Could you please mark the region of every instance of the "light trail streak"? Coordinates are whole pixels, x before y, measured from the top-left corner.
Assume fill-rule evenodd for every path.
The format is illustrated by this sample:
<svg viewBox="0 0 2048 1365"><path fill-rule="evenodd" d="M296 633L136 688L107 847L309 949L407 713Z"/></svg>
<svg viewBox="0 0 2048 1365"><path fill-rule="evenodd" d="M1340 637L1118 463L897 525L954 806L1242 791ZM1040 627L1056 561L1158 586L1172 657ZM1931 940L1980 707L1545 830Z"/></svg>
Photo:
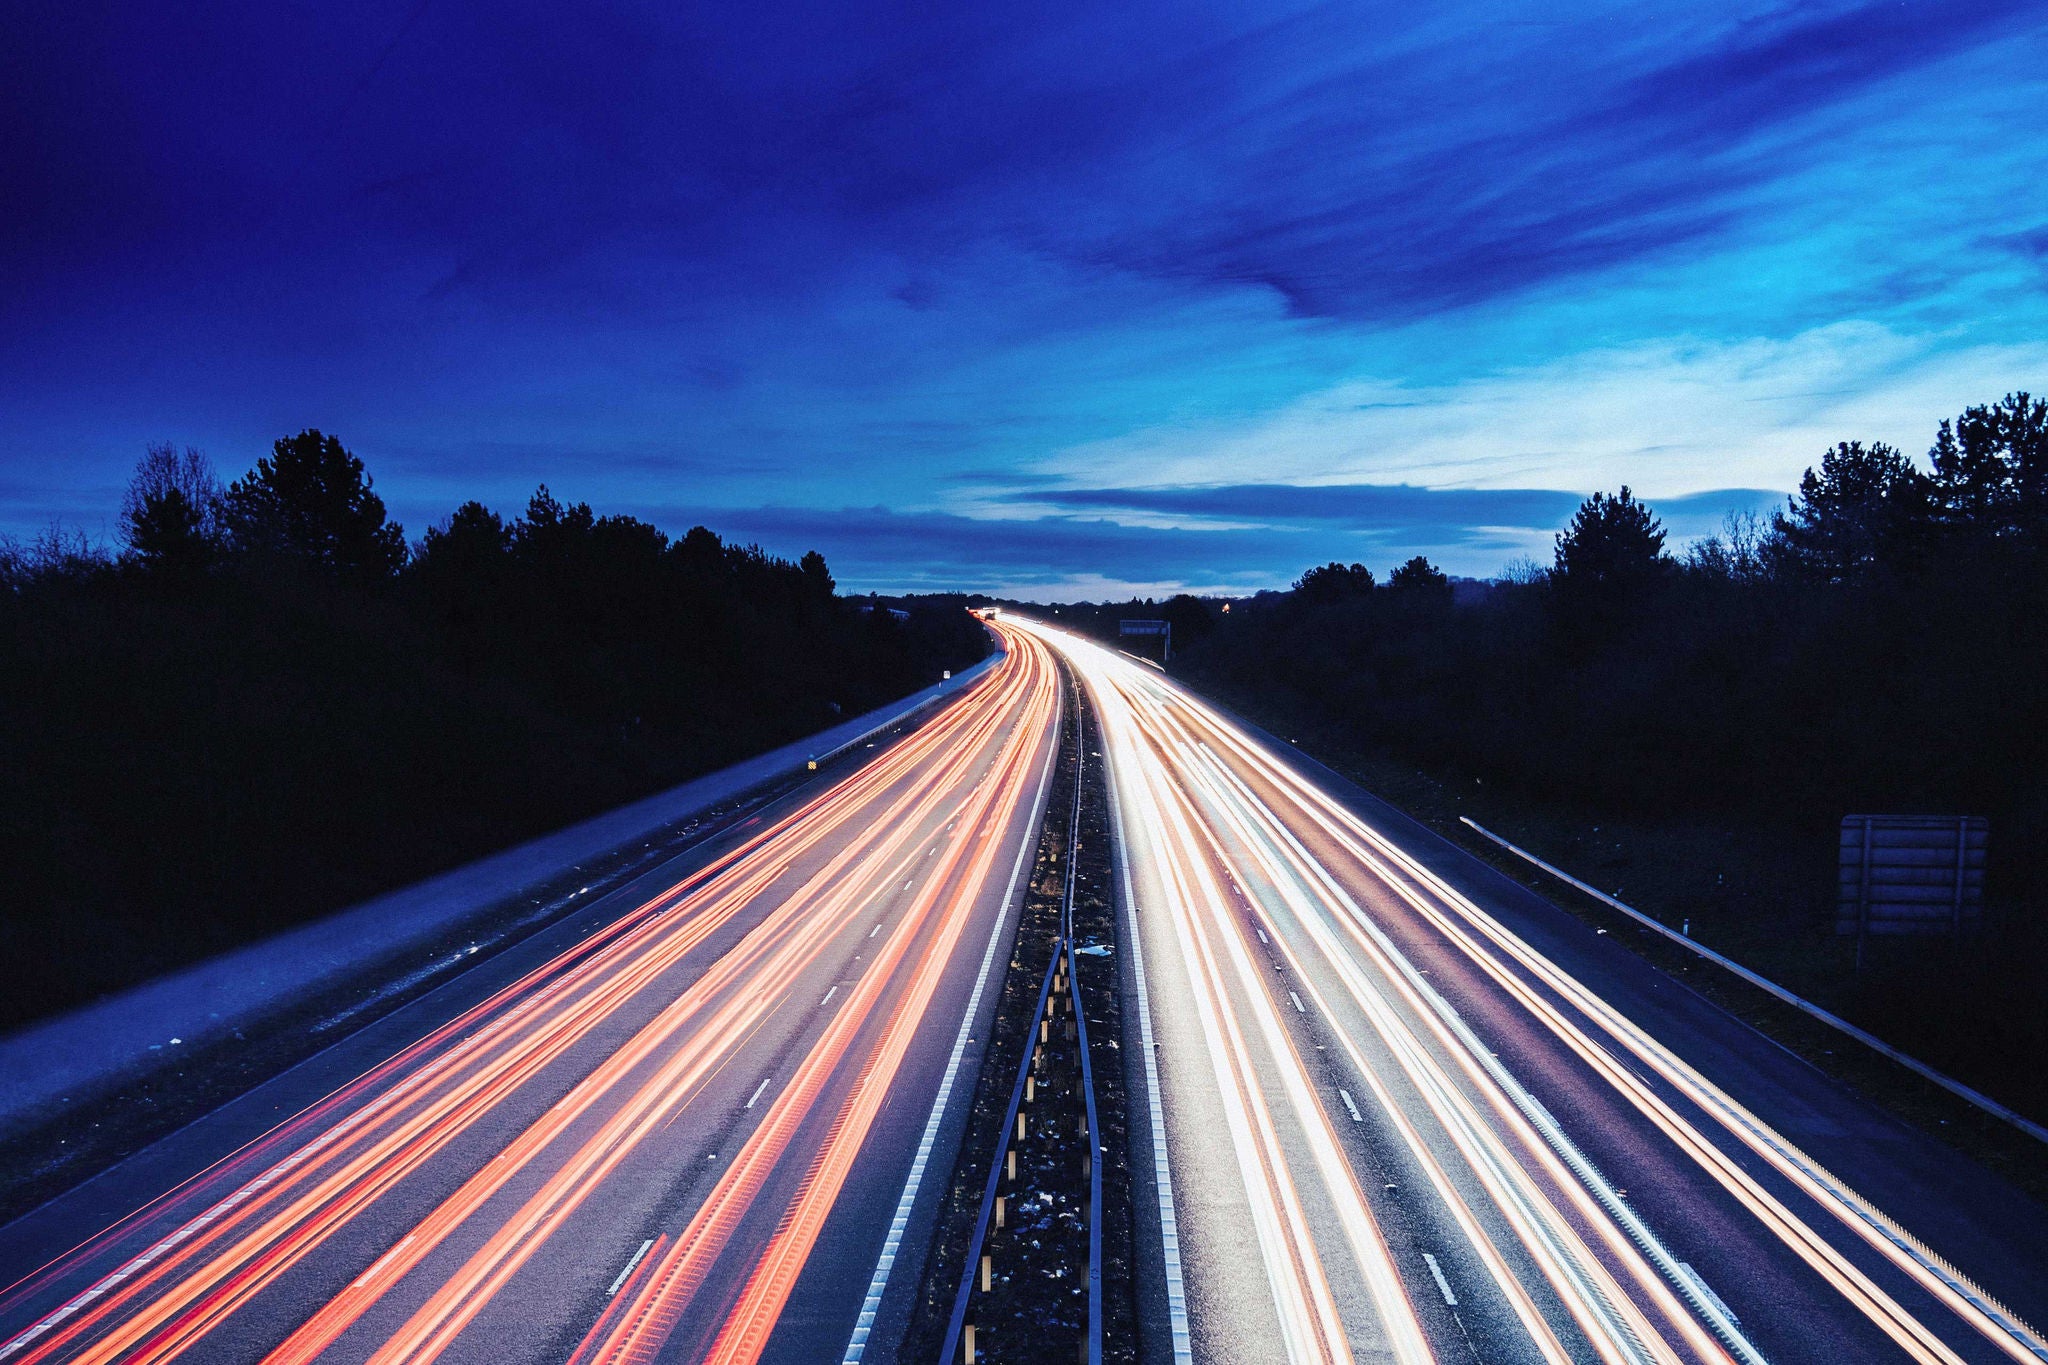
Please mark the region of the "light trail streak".
<svg viewBox="0 0 2048 1365"><path fill-rule="evenodd" d="M757 1360L877 1113L968 919L967 913L994 874L1001 832L1030 795L1026 778L1043 728L1019 727L995 764L999 782L975 789L961 815L974 835L939 846L946 855L897 928L878 948L877 965L854 985L845 1004L644 1287L641 1297L610 1337L578 1359L578 1365L649 1359L667 1341L797 1139L870 1018L880 1017L879 1037L849 1091L831 1115L828 1133L780 1211L774 1236L751 1266L704 1359L722 1364ZM1015 642L1037 687L1038 707L1049 727L1058 703L1050 657L1036 641ZM881 1008L894 965L906 961L920 937L926 945L886 1011Z"/></svg>
<svg viewBox="0 0 2048 1365"><path fill-rule="evenodd" d="M1315 939L1348 992L1601 1355L1610 1362L1677 1359L1515 1158L1497 1139L1460 1090L1330 932L1330 919L1316 898L1319 890L1348 905L1348 900L1277 821L1252 822L1267 811L1201 746L1182 745L1188 771L1209 794L1296 922ZM1563 1350L1512 1280L1449 1183L1427 1145L1349 1034L1338 1031L1339 1043L1436 1187L1547 1360ZM1610 1236L1609 1246L1703 1359L1726 1359L1624 1241ZM1326 1018L1333 1014L1302 959L1280 934L1281 951ZM1483 1049L1445 1037L1453 1055L1471 1064ZM1600 1227L1597 1211L1579 1194L1579 1210ZM1491 1077L1484 1068L1467 1067L1482 1089ZM1557 1175L1559 1170L1533 1142L1524 1142ZM1497 1099L1495 1107L1514 1123L1520 1118ZM1579 1193L1565 1180L1567 1194Z"/></svg>
<svg viewBox="0 0 2048 1365"><path fill-rule="evenodd" d="M122 1243L145 1245L0 1346L0 1359L157 1363L183 1355L341 1231L373 1213L388 1227L383 1199L405 1176L449 1155L460 1138L483 1125L503 1126L504 1108L625 1009L633 1008L744 911L770 903L767 914L701 970L693 982L537 1117L517 1120L511 1140L421 1221L386 1234L382 1249L271 1354L277 1363L313 1360L381 1298L392 1294L455 1229L480 1216L495 1194L591 1118L603 1120L455 1278L434 1291L378 1358L431 1359L453 1340L648 1135L673 1118L786 1003L788 994L893 896L906 871L925 884L876 963L852 963L868 995L898 987L892 972L969 852L978 867L1007 836L1026 777L1015 757L1050 733L1051 660L1038 645L1013 640L1011 657L920 730L610 925L16 1286L7 1297L16 1303L121 1254ZM913 987L934 989L975 894L956 885ZM897 1008L879 1055L835 1053L835 1062L893 1077L920 1013ZM949 836L947 860L926 851L934 829L966 818L975 834ZM621 1296L637 1295L667 1243L660 1238L643 1266L629 1268ZM783 887L792 869L814 864L794 887Z"/></svg>
<svg viewBox="0 0 2048 1365"><path fill-rule="evenodd" d="M1706 1135L1698 1123L1593 1035L1597 1031L1902 1274L2013 1360L2048 1360L2037 1334L1711 1082L1213 709L1095 645L1033 624L1081 673L1100 706L1119 807L1150 852L1179 936L1193 937L1184 880L1169 864L1209 866L1253 908L1252 920L1215 915L1214 932L1285 958L1286 986L1268 974L1241 1005L1191 961L1198 1009L1261 1012L1263 999L1291 994L1332 1027L1343 1053L1546 1361L1567 1350L1460 1190L1477 1188L1597 1352L1606 1360L1763 1360L1712 1288L1669 1253L1638 1215L1348 893L1339 873L1393 892L1690 1162L1911 1359L1946 1364L1962 1359L1939 1335ZM1351 1035L1355 1018L1380 1042L1405 1088L1397 1092ZM1210 1064L1228 1090L1230 1061L1210 1046ZM1262 1238L1269 1274L1285 1260ZM1286 1073L1289 1049L1268 1049ZM1341 1007L1318 982L1333 977ZM1406 1113L1417 1100L1428 1130ZM1173 818L1166 807L1183 798L1187 811Z"/></svg>
<svg viewBox="0 0 2048 1365"><path fill-rule="evenodd" d="M965 746L947 758L910 813L895 812L881 823L889 832L869 855L870 865L884 856L895 860L856 875L842 856L812 879L820 901L791 900L755 933L774 928L791 933L791 949L770 962L753 962L736 951L715 968L745 989L651 1080L610 1118L520 1211L371 1358L373 1365L432 1360L439 1356L592 1191L658 1126L669 1107L683 1102L744 1039L758 1017L809 969L827 944L868 913L869 904L917 858L915 850L904 851L934 812L953 805L959 774L972 762L973 748ZM761 1122L763 1130L774 1130L791 1107L803 1107L843 1059L853 1033L921 927L949 873L969 848L993 855L993 841L986 832L979 842L955 841L946 864L931 876L838 1015ZM1005 782L974 799L1008 814L1020 797L1022 784ZM721 1190L762 1163L753 1155L758 1136L727 1171ZM447 1215L448 1231L479 1208L495 1187L479 1190ZM1003 753L1008 758L1036 738L1036 731L1019 726ZM672 1254L686 1261L707 1243L685 1233ZM657 1266L648 1283L657 1287L678 1283L668 1266ZM273 1356L276 1365L312 1358L303 1353ZM964 913L949 920L956 933ZM951 958L941 956L934 973Z"/></svg>
<svg viewBox="0 0 2048 1365"><path fill-rule="evenodd" d="M1156 758L1156 751L1134 741L1140 714L1158 711L1145 694L1132 695L1094 676L1089 677L1103 715L1105 743L1117 781L1119 804L1134 825L1151 832L1150 840L1161 843L1154 860L1160 875L1172 889L1178 880L1176 865L1205 866L1221 849L1187 837L1188 821L1164 821L1160 816L1161 801L1175 802L1182 787ZM1261 1242L1283 1324L1300 1312L1301 1291L1290 1292L1283 1273L1292 1263L1276 1253L1272 1237ZM1208 1034L1216 1033L1213 1017L1227 1007L1227 1001L1211 1001L1214 990L1197 990L1196 1003ZM1274 1050L1283 1056L1282 1072L1302 1070L1290 1046ZM1196 936L1183 917L1175 940L1185 943ZM1265 994L1263 987L1253 986L1249 997L1255 1009ZM1545 1353L1553 1363L1568 1359L1559 1347ZM1521 1295L1525 1312L1541 1329L1541 1320ZM1177 892L1167 898L1177 912L1186 894ZM1351 1187L1360 1205L1364 1200L1348 1173L1342 1183ZM1228 1065L1211 1042L1212 1065ZM1227 910L1217 917L1219 924L1235 920ZM1172 837L1178 833L1185 842L1175 844ZM1438 1171L1440 1189L1449 1192ZM1453 1199L1452 1208L1462 1211L1462 1204ZM1247 1185L1255 1189L1247 1169Z"/></svg>
<svg viewBox="0 0 2048 1365"><path fill-rule="evenodd" d="M1119 805L1128 826L1139 830L1177 931L1171 936L1196 987L1193 1000L1255 1229L1285 1351L1291 1360L1350 1359L1350 1346L1263 1081L1273 1077L1286 1103L1289 1133L1308 1147L1317 1187L1343 1232L1346 1248L1375 1308L1386 1351L1399 1361L1426 1361L1433 1357L1362 1191L1271 1000L1218 877L1226 874L1195 832L1201 822L1184 789L1159 766L1139 763L1119 746L1132 699L1096 690ZM1239 997L1254 1027L1251 1036L1239 1025Z"/></svg>
<svg viewBox="0 0 2048 1365"><path fill-rule="evenodd" d="M1145 1106L1153 1157L1156 1200L1159 1219L1169 1333L1175 1365L1191 1365L1193 1355L1170 1155L1168 1145L1149 985L1131 868L1131 854L1120 803L1113 799L1109 803L1113 830L1115 861L1123 893L1125 922L1128 930L1145 1089Z"/></svg>
<svg viewBox="0 0 2048 1365"><path fill-rule="evenodd" d="M1710 1141L1641 1079L1490 953L1446 912L1454 911L1616 1040L1733 1135L1994 1345L2014 1360L2048 1360L2048 1346L2029 1328L1947 1266L1853 1191L1833 1179L1789 1142L1616 1011L1339 805L1257 751L1249 738L1220 728L1219 734L1276 780L1383 882L1426 917L1586 1063L1597 1071L1776 1235L1915 1360L1953 1362L1961 1359L1914 1316ZM1438 996L1434 1007L1448 1012Z"/></svg>
<svg viewBox="0 0 2048 1365"><path fill-rule="evenodd" d="M844 1355L842 1365L861 1365L916 1201L956 1084L996 956L1006 938L1018 886L1033 847L1028 840L1020 842L984 950L974 984L957 1029L951 1053L893 1215ZM1056 748L1048 746L1026 829L1038 829L1048 794Z"/></svg>

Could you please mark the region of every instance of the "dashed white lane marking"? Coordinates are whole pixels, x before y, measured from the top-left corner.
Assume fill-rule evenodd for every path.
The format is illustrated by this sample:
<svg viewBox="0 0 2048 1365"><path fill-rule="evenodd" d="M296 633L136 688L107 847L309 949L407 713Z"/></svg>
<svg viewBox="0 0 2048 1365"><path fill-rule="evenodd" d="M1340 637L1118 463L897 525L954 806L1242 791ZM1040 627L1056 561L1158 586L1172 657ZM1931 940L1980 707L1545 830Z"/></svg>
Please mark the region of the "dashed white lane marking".
<svg viewBox="0 0 2048 1365"><path fill-rule="evenodd" d="M650 1238L642 1243L607 1290L607 1297L615 1296L632 1272L642 1260L653 1243L654 1239Z"/></svg>
<svg viewBox="0 0 2048 1365"><path fill-rule="evenodd" d="M828 1004L836 993L837 989L836 983L828 991L821 1001L821 1006Z"/></svg>
<svg viewBox="0 0 2048 1365"><path fill-rule="evenodd" d="M942 1078L852 1334L842 1360L842 1365L860 1365L933 1150L964 1056L998 948L1002 942L1027 855L1036 845L1028 832L1037 830L1043 817L1053 760L1059 746L1049 744L1025 838L1021 840L1008 884L1000 902L979 969Z"/></svg>
<svg viewBox="0 0 2048 1365"><path fill-rule="evenodd" d="M351 1284L350 1288L360 1288L367 1284L388 1262L414 1240L416 1234L408 1234L379 1258Z"/></svg>
<svg viewBox="0 0 2048 1365"><path fill-rule="evenodd" d="M771 1081L773 1077L765 1077L746 1103L744 1108L752 1109Z"/></svg>
<svg viewBox="0 0 2048 1365"><path fill-rule="evenodd" d="M1423 1257L1447 1306L1456 1307L1458 1302L1445 1277L1436 1258L1431 1253L1423 1253Z"/></svg>
<svg viewBox="0 0 2048 1365"><path fill-rule="evenodd" d="M1353 1121L1359 1123L1363 1122L1362 1115L1350 1093L1340 1087L1338 1092Z"/></svg>

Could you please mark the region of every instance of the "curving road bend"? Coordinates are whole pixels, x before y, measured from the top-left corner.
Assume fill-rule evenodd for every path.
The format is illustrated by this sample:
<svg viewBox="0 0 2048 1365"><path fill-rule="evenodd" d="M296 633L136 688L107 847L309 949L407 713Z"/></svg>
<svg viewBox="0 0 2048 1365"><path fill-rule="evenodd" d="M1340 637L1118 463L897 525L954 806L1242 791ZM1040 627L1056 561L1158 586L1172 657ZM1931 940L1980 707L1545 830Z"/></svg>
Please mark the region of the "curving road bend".
<svg viewBox="0 0 2048 1365"><path fill-rule="evenodd" d="M1652 1362L2045 1361L2048 1345L2019 1315L2048 1303L2048 1218L1987 1174L1894 1123L1670 979L1395 815L1331 796L1334 782L1130 658L1038 623L1023 623L1074 666L1099 708L1123 847L1134 989L1154 1075L1134 1074L1134 1093L1154 1085L1165 1148L1139 1203L1157 1208L1150 1358L1257 1362ZM1971 1276L1982 1275L2021 1307L2009 1310Z"/></svg>
<svg viewBox="0 0 2048 1365"><path fill-rule="evenodd" d="M1007 658L941 715L851 775L753 829L684 876L668 870L491 962L3 1231L0 1248L0 1362L405 1362L833 1361L886 1358L910 1297L971 1082L991 967L1004 949L1052 763L1060 691L1051 654L1033 638L1004 627Z"/></svg>

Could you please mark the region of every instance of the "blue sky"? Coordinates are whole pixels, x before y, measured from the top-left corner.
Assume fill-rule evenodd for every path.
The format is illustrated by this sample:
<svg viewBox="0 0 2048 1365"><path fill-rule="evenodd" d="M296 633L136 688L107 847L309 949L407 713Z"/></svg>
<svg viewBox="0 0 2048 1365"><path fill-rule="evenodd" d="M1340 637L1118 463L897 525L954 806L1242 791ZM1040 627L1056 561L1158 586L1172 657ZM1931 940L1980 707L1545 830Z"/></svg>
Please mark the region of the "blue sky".
<svg viewBox="0 0 2048 1365"><path fill-rule="evenodd" d="M1831 440L1860 436L1923 451L1939 418L2014 388L2048 389L2048 7L2037 4L1240 6L1181 4L620 6L401 0L350 5L24 6L0 55L0 530L28 534L56 519L106 535L122 482L146 441L199 445L231 476L281 434L314 424L344 436L414 533L469 496L515 511L535 483L680 530L700 521L787 554L820 547L849 587L990 587L1041 596L1273 586L1330 557L1386 565L1417 551L1470 575L1546 549L1578 494L1630 482L1686 537L1711 529L1725 509L1769 504Z"/></svg>

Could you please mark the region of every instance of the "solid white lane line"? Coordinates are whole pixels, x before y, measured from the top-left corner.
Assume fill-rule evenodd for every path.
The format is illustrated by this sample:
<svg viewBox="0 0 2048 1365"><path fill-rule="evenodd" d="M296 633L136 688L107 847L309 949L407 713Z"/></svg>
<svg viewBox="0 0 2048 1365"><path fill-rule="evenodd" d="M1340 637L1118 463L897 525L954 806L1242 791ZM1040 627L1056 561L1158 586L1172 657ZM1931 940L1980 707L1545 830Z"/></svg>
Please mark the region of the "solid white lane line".
<svg viewBox="0 0 2048 1365"><path fill-rule="evenodd" d="M961 1021L946 1070L935 1098L853 1331L842 1360L842 1365L859 1365L880 1306L949 1101L998 948L1001 943L1027 855L1033 848L1048 793L1053 760L1058 751L1057 739L1048 749L1032 814L986 946L975 983ZM1056 711L1055 733L1057 737L1058 715Z"/></svg>
<svg viewBox="0 0 2048 1365"><path fill-rule="evenodd" d="M607 1297L615 1296L624 1283L644 1257L653 1244L654 1238L649 1238L643 1242L626 1264L607 1290Z"/></svg>
<svg viewBox="0 0 2048 1365"><path fill-rule="evenodd" d="M1569 1237L1561 1239L1544 1202L1519 1182L1516 1163L1505 1152L1492 1150L1493 1138L1432 1061L1409 1026L1391 1013L1384 997L1360 975L1358 963L1343 949L1311 899L1310 877L1330 903L1355 917L1363 914L1324 867L1313 859L1288 827L1211 753L1208 759L1217 778L1251 808L1266 811L1265 836L1280 843L1250 845L1279 892L1389 1047L1483 1183L1493 1190L1497 1206L1520 1230L1528 1249L1551 1268L1544 1272L1570 1304L1575 1302L1593 1316L1571 1311L1594 1341L1606 1338L1603 1358L1641 1360L1645 1349L1667 1362L1676 1360L1654 1327L1596 1259ZM1381 961L1391 980L1421 979L1404 957L1383 943L1387 956ZM1477 1057L1482 1050L1468 1032L1461 1035L1490 1075L1502 1064ZM1372 1084L1365 1059L1340 1035L1353 1062ZM1330 1011L1311 979L1305 984L1326 1014ZM1252 827L1239 821L1238 833L1252 840ZM1513 1085L1503 1069L1496 1077L1504 1087ZM1384 937L1375 925L1369 925L1376 944ZM1456 1055L1448 1034L1440 1039ZM1296 880L1287 881L1289 865Z"/></svg>
<svg viewBox="0 0 2048 1365"><path fill-rule="evenodd" d="M1115 853L1122 885L1133 970L1145 1084L1144 1102L1148 1112L1161 1231L1168 1316L1175 1365L1191 1365L1193 1359L1167 1145L1148 986L1115 765L1112 757L1113 745L1103 744L1115 838Z"/></svg>
<svg viewBox="0 0 2048 1365"><path fill-rule="evenodd" d="M1187 976L1203 1051L1191 1055L1205 1058L1222 1106L1221 1134L1227 1134L1249 1216L1243 1219L1252 1235L1242 1239L1244 1251L1255 1249L1271 1295L1279 1351L1291 1364L1351 1365L1340 1314L1307 1223L1298 1185L1289 1179L1276 1114L1263 1091L1251 1040L1227 994L1229 982L1257 978L1256 969L1241 970L1229 979L1206 927L1225 895L1199 856L1185 796L1173 783L1172 775L1149 754L1137 753L1132 822L1146 832L1148 862L1159 878L1160 899L1149 906L1155 916L1172 916L1168 937ZM1250 993L1250 1023L1265 1041L1279 1030L1269 1002L1256 985ZM1221 1147L1221 1136L1203 1135Z"/></svg>
<svg viewBox="0 0 2048 1365"><path fill-rule="evenodd" d="M1763 1365L1763 1357L1713 1301L1696 1293L1694 1281L1678 1271L1676 1259L1569 1137L1553 1117L1476 1038L1457 1011L1423 977L1324 866L1311 857L1283 821L1273 827L1304 867L1313 869L1324 890L1354 924L1353 936L1376 947L1382 967L1393 980L1405 982L1432 1013L1478 1067L1483 1069L1613 1221L1656 1266L1718 1338L1750 1365ZM1427 885L1477 919L1485 916L1365 824L1298 776L1287 772L1255 748L1247 737L1224 730L1210 717L1211 729L1267 776L1309 817L1350 848L1353 857L1426 918L1444 928L1456 942L1462 935L1435 913L1415 890L1391 875L1387 867L1341 829L1331 817L1337 815L1408 872L1418 885ZM1250 795L1241 778L1226 772L1226 780ZM1343 972L1341 957L1332 951L1330 960Z"/></svg>
<svg viewBox="0 0 2048 1365"><path fill-rule="evenodd" d="M753 1108L771 1081L773 1077L764 1077L743 1108L749 1109Z"/></svg>
<svg viewBox="0 0 2048 1365"><path fill-rule="evenodd" d="M1458 1306L1458 1300L1449 1285L1436 1258L1431 1253L1423 1253L1423 1257L1447 1306L1454 1307Z"/></svg>
<svg viewBox="0 0 2048 1365"><path fill-rule="evenodd" d="M1428 1147L1422 1144L1419 1136L1403 1129L1404 1134L1436 1181L1438 1190L1473 1241L1480 1259L1491 1274L1501 1281L1503 1288L1548 1361L1555 1365L1569 1365L1563 1349L1511 1274L1493 1250L1490 1235L1479 1227L1457 1192L1452 1190L1445 1175L1430 1160ZM1155 712L1165 731L1176 734L1184 732L1180 718L1167 714L1166 709L1157 699L1143 695L1115 698L1128 703L1128 710L1140 716L1150 716ZM1192 749L1185 742L1177 747L1187 750L1172 761L1174 766L1182 770L1179 779L1183 787L1187 776L1196 776L1198 784L1208 788L1209 784L1200 780L1201 762L1194 763L1195 772L1188 772L1188 766L1198 753L1209 753L1209 746L1197 739L1192 741ZM1212 798L1230 825L1237 826L1238 820L1234 802L1226 798L1221 790L1213 790ZM1299 994L1317 1000L1318 1013L1328 1013L1328 1008L1311 982L1307 982ZM1401 1109L1394 1104L1390 1096L1379 1095L1380 1102L1386 1104L1396 1126L1402 1124ZM1263 849L1262 839L1247 829L1238 829L1240 834ZM1354 1060L1371 1083L1374 1072L1355 1054ZM1147 812L1142 802L1134 809L1133 821L1145 818ZM1106 707L1112 722L1121 714L1113 707ZM1225 779L1228 787L1242 787L1233 779ZM1130 799L1135 800L1146 793L1133 791ZM1254 920L1250 926L1263 935L1263 931ZM1362 1116L1354 1113L1354 1122L1362 1122ZM1349 1107L1355 1111L1357 1102L1351 1099ZM1119 685L1113 682L1106 685L1113 690ZM1139 758L1150 757L1148 752L1135 756ZM1209 754L1208 762L1214 763L1214 754ZM1287 952L1283 944L1278 951Z"/></svg>

